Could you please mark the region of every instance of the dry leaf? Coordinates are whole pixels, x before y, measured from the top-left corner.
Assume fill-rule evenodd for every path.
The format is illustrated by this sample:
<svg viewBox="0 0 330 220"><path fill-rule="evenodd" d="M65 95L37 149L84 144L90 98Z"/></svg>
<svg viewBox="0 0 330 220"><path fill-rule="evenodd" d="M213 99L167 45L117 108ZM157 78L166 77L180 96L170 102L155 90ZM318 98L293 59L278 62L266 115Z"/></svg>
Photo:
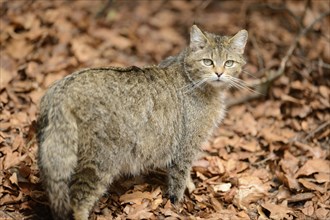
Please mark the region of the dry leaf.
<svg viewBox="0 0 330 220"><path fill-rule="evenodd" d="M10 177L9 179L12 184L18 186L18 182L17 173L14 172Z"/></svg>
<svg viewBox="0 0 330 220"><path fill-rule="evenodd" d="M266 209L270 212L270 216L268 216L272 219L293 219L294 212L293 212L291 208L289 208L286 206L281 205L273 204L269 202L265 202L265 203L261 205L262 207Z"/></svg>
<svg viewBox="0 0 330 220"><path fill-rule="evenodd" d="M313 215L315 211L313 204L313 202L309 201L308 201L304 204L304 208L301 209L301 210L305 215L309 216L313 216Z"/></svg>
<svg viewBox="0 0 330 220"><path fill-rule="evenodd" d="M251 152L255 152L260 150L260 147L257 141L256 140L252 140L250 141L241 141L239 144L240 147L245 150Z"/></svg>
<svg viewBox="0 0 330 220"><path fill-rule="evenodd" d="M10 56L16 59L20 60L26 57L32 51L34 46L28 42L24 39L17 39L17 40L9 42L9 43L7 46L7 51Z"/></svg>
<svg viewBox="0 0 330 220"><path fill-rule="evenodd" d="M288 197L288 202L299 202L311 199L312 198L316 195L312 193L299 193L301 194L294 195L289 198Z"/></svg>
<svg viewBox="0 0 330 220"><path fill-rule="evenodd" d="M262 198L266 195L269 188L267 185L263 184L261 180L259 178L251 176L246 176L238 179L239 183L239 187L238 188L237 193L234 198L234 204L244 209L248 209L249 205L254 202L256 202Z"/></svg>
<svg viewBox="0 0 330 220"><path fill-rule="evenodd" d="M330 215L330 213L329 209L322 207L320 208L318 208L315 212L317 218L320 219L329 219Z"/></svg>
<svg viewBox="0 0 330 220"><path fill-rule="evenodd" d="M298 169L299 159L298 159L292 155L289 151L285 151L284 156L284 160L283 158L280 162L280 165L283 171L287 174L291 176L292 176L296 173Z"/></svg>
<svg viewBox="0 0 330 220"><path fill-rule="evenodd" d="M224 183L222 184L214 185L213 187L214 191L226 192L230 190L232 185L230 184L232 183Z"/></svg>
<svg viewBox="0 0 330 220"><path fill-rule="evenodd" d="M298 171L295 176L295 177L304 176L308 176L315 173L325 173L330 174L330 168L329 170L330 165L330 161L325 160L321 159L311 159L313 160L308 160Z"/></svg>
<svg viewBox="0 0 330 220"><path fill-rule="evenodd" d="M120 196L119 200L121 203L122 204L128 203L130 204L134 203L135 204L141 205L144 199L147 199L152 200L153 198L152 194L149 192L144 192L137 191L130 193Z"/></svg>
<svg viewBox="0 0 330 220"><path fill-rule="evenodd" d="M317 182L319 183L330 182L330 175L327 173L323 173L322 172L314 174L314 176Z"/></svg>
<svg viewBox="0 0 330 220"><path fill-rule="evenodd" d="M315 190L320 192L322 193L326 192L326 189L323 185L323 187L318 185L314 183L309 181L306 179L299 178L298 180L300 184L301 183L305 188L312 190Z"/></svg>

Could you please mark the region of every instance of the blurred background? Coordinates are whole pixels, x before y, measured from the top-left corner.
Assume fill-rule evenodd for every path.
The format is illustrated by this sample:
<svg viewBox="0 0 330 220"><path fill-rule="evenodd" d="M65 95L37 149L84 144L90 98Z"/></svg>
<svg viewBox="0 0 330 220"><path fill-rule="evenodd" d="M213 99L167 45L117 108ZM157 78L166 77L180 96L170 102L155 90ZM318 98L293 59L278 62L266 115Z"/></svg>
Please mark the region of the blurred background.
<svg viewBox="0 0 330 220"><path fill-rule="evenodd" d="M203 148L207 154L194 164L192 175L197 188L191 196L186 195L184 203L180 209L173 208L162 195L165 186L159 183L161 190L155 184L127 183L124 188L102 199L92 214L93 219L125 218L165 219L169 217L199 219L247 219L325 219L330 218L329 182L330 88L330 0L258 0L238 1L156 0L152 1L106 0L52 0L0 0L0 7L0 204L0 219L21 219L25 216L36 216L35 206L45 208L47 203L40 185L36 161L35 122L38 111L38 104L47 87L55 81L81 68L105 66L155 65L168 56L177 54L188 45L190 27L196 23L202 30L223 35L232 35L243 28L249 31L249 38L245 54L247 62L241 77L262 95L245 91L231 91L228 100L228 116L209 142ZM134 195L127 199L127 192ZM36 214L41 218L48 214Z"/></svg>

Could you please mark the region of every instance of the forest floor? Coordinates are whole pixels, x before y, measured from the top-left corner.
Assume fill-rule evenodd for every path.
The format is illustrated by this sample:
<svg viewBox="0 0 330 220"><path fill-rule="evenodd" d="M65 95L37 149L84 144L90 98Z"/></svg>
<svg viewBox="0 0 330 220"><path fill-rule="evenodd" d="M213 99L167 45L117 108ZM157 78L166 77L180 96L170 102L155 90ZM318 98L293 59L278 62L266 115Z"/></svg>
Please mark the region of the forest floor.
<svg viewBox="0 0 330 220"><path fill-rule="evenodd" d="M57 1L31 0L0 0L0 47L1 52L0 123L0 219L49 219L48 202L39 180L36 153L35 127L39 100L51 83L81 68L103 66L140 66L156 64L168 56L176 54L188 44L189 28L195 23L204 30L221 34L232 35L243 28L249 31L249 39L245 54L248 62L241 76L247 82L255 85L261 96L242 91L231 91L228 100L229 106L226 119L206 145L202 146L206 153L195 162L191 172L196 188L191 195L186 194L182 203L173 207L164 194L166 188L164 171L156 171L144 176L123 179L110 187L109 193L97 203L90 219L317 219L330 219L330 102L330 0L286 1L282 0L264 1L259 0L239 1L119 1L113 1L109 4L101 0Z"/></svg>

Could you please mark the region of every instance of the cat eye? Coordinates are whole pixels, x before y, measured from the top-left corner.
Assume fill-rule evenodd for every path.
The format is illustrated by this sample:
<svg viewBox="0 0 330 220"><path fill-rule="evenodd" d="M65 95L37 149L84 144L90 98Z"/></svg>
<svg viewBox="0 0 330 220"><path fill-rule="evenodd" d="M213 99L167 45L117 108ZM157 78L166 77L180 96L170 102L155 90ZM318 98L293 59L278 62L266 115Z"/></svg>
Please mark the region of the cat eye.
<svg viewBox="0 0 330 220"><path fill-rule="evenodd" d="M232 60L228 60L225 62L225 66L228 67L232 67L234 65L234 61Z"/></svg>
<svg viewBox="0 0 330 220"><path fill-rule="evenodd" d="M202 60L204 65L207 66L212 66L213 65L213 61L210 59L204 59Z"/></svg>

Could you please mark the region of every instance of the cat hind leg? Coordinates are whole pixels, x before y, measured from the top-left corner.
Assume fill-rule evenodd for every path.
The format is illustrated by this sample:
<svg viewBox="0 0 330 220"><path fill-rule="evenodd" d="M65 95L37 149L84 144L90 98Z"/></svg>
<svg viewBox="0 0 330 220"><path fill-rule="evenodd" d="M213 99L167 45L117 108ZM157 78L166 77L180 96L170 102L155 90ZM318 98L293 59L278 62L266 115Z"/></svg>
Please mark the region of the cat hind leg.
<svg viewBox="0 0 330 220"><path fill-rule="evenodd" d="M105 173L101 172L93 165L89 164L84 166L78 165L79 169L73 176L70 186L70 200L74 218L76 220L88 220L89 215L93 208L95 204L106 191L108 186L111 182L111 177L109 173Z"/></svg>

